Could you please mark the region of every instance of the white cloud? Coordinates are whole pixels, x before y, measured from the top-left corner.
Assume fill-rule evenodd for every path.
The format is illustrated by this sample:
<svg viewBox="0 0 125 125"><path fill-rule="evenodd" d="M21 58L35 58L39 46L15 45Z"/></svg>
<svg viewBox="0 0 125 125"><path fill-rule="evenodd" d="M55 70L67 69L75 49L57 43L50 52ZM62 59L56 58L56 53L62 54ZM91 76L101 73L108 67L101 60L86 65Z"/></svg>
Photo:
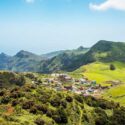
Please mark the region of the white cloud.
<svg viewBox="0 0 125 125"><path fill-rule="evenodd" d="M36 1L34 0L24 0L28 3L34 3Z"/></svg>
<svg viewBox="0 0 125 125"><path fill-rule="evenodd" d="M106 0L106 1L100 4L96 4L90 3L89 8L90 6L90 9L104 11L110 9L124 10L125 12L125 0Z"/></svg>

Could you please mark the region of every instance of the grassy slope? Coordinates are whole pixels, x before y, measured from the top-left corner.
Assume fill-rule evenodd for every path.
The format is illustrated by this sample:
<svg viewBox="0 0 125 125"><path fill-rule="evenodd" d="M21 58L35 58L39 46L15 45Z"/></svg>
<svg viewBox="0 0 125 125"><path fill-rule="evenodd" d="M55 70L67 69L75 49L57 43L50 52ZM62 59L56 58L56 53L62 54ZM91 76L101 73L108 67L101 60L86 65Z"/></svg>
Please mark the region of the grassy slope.
<svg viewBox="0 0 125 125"><path fill-rule="evenodd" d="M75 73L80 73L87 77L91 80L96 80L97 82L98 83L104 85L106 81L115 80L119 80L124 82L125 80L124 73L125 75L125 65L124 63L116 62L111 63L114 64L116 68L116 70L115 71L111 71L109 68L110 63L106 63L96 62L94 63L92 63L84 66L74 72Z"/></svg>
<svg viewBox="0 0 125 125"><path fill-rule="evenodd" d="M124 85L125 81L125 65L124 63L116 62L111 63L114 64L116 68L116 70L114 71L109 70L109 67L110 63L105 63L97 62L93 63L87 65L80 68L74 72L72 74L74 77L76 73L76 78L78 74L84 75L85 76L91 80L96 80L97 82L98 83L105 86L106 85L110 85L105 83L106 81L115 80L119 80L123 82L124 83L118 86L113 87L106 91L105 90L104 97L108 99L109 99L113 100L112 99L117 102L119 102L122 104L120 105L125 105L125 83Z"/></svg>
<svg viewBox="0 0 125 125"><path fill-rule="evenodd" d="M125 106L125 84L123 84L118 86L117 86L105 91L104 95L104 99L105 98L109 100L112 100L116 102L120 102L121 105Z"/></svg>

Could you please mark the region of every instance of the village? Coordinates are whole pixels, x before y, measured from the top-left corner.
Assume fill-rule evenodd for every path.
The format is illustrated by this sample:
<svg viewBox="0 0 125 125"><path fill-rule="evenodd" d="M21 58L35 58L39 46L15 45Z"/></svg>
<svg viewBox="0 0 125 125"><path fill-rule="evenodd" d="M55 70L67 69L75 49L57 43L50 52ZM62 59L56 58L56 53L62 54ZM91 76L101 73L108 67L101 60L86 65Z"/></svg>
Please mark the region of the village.
<svg viewBox="0 0 125 125"><path fill-rule="evenodd" d="M80 94L84 96L90 96L90 95L94 97L100 97L102 93L102 89L103 90L101 86L100 85L95 82L97 81L91 81L84 77L82 78L77 79L72 77L67 74L64 74L55 73L51 74L49 78L42 78L42 81L41 82L37 82L39 83L43 86L53 89L57 91L61 91L72 92L78 94ZM33 82L34 84L34 81Z"/></svg>

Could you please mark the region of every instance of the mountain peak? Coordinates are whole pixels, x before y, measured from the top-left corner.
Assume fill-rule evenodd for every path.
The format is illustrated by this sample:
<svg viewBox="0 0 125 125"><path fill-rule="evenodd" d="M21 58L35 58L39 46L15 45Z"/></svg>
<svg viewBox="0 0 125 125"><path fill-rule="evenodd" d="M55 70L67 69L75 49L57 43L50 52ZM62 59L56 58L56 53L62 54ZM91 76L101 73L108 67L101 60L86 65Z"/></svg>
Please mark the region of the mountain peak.
<svg viewBox="0 0 125 125"><path fill-rule="evenodd" d="M80 46L80 48L79 46L77 50L82 51L80 50L86 49L82 46Z"/></svg>
<svg viewBox="0 0 125 125"><path fill-rule="evenodd" d="M94 45L99 44L108 44L115 43L113 41L103 40L98 40L100 41L96 41L98 42Z"/></svg>
<svg viewBox="0 0 125 125"><path fill-rule="evenodd" d="M2 52L1 54L0 52L0 56L1 58L10 57L8 55Z"/></svg>
<svg viewBox="0 0 125 125"><path fill-rule="evenodd" d="M32 53L27 51L22 50L20 51L14 56L18 57L23 58L35 55L35 54Z"/></svg>
<svg viewBox="0 0 125 125"><path fill-rule="evenodd" d="M112 49L113 45L114 42L110 41L102 40L98 41L91 49L93 51L102 51L100 52L110 51Z"/></svg>
<svg viewBox="0 0 125 125"><path fill-rule="evenodd" d="M6 54L2 52L1 54L0 52L0 55L5 56L6 56Z"/></svg>

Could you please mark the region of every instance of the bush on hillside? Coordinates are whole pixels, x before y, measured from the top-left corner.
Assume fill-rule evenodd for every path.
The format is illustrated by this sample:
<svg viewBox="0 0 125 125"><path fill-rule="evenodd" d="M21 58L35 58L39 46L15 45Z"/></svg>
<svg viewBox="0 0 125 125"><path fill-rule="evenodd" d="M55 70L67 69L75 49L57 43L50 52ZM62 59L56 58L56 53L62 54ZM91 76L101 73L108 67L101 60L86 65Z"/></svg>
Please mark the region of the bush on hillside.
<svg viewBox="0 0 125 125"><path fill-rule="evenodd" d="M96 108L95 111L96 115L95 120L95 125L107 125L108 123L108 117L106 113L105 114L105 110L104 112L101 108Z"/></svg>
<svg viewBox="0 0 125 125"><path fill-rule="evenodd" d="M30 109L34 104L34 102L32 101L26 101L28 102L24 102L22 106L23 109Z"/></svg>
<svg viewBox="0 0 125 125"><path fill-rule="evenodd" d="M53 107L57 107L60 106L60 99L56 98L54 100L53 98L50 102Z"/></svg>
<svg viewBox="0 0 125 125"><path fill-rule="evenodd" d="M111 121L112 121L111 125L125 125L125 108L123 107L119 108L121 109L114 109L113 114L112 118L111 116Z"/></svg>
<svg viewBox="0 0 125 125"><path fill-rule="evenodd" d="M73 100L74 99L70 96L67 96L66 98L67 102L72 102Z"/></svg>
<svg viewBox="0 0 125 125"><path fill-rule="evenodd" d="M112 64L110 64L110 70L115 70L117 68Z"/></svg>
<svg viewBox="0 0 125 125"><path fill-rule="evenodd" d="M3 96L1 99L1 103L6 104L10 102L11 98L8 96Z"/></svg>
<svg viewBox="0 0 125 125"><path fill-rule="evenodd" d="M39 118L38 117L35 121L36 125L45 125L45 121L43 119Z"/></svg>

